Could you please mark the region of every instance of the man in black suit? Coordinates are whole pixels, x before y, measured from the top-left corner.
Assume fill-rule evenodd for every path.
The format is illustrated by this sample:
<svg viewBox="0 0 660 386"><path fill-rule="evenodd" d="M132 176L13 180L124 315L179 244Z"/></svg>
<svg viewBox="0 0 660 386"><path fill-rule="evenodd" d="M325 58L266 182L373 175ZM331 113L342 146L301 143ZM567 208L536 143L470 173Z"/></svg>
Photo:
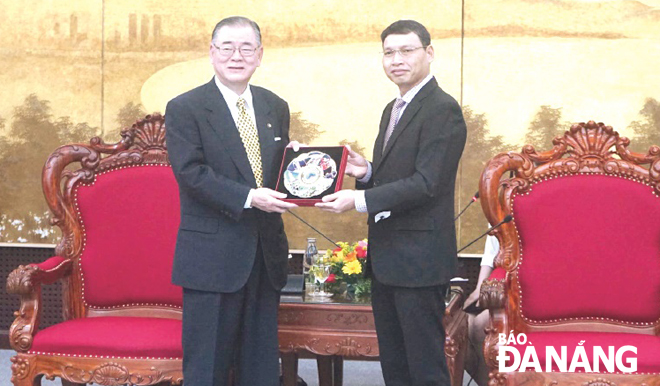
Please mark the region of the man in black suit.
<svg viewBox="0 0 660 386"><path fill-rule="evenodd" d="M316 206L337 213L352 209L369 213L368 273L372 278L372 301L384 378L387 386L430 386L449 385L450 381L444 353L445 334L442 322L446 287L456 268L456 240L454 222L454 185L459 161L466 139L466 127L459 104L439 87L429 69L434 56L429 33L422 24L410 20L400 20L387 27L381 35L383 46L383 67L388 78L398 86L400 95L387 105L383 113L371 163L351 150L346 173L358 179L358 191L344 190L326 197Z"/></svg>
<svg viewBox="0 0 660 386"><path fill-rule="evenodd" d="M226 385L230 367L235 367L237 384L241 386L279 386L277 315L281 288L286 284L288 247L280 214L296 205L281 201L286 195L274 191L283 151L289 140L289 110L286 102L268 90L247 84L261 62L263 51L259 26L245 17L230 17L219 22L213 31L210 49L210 57L216 76L208 83L170 100L166 112L167 142L170 159L180 190L181 218L173 268L173 283L183 287L183 369L185 385L198 386Z"/></svg>

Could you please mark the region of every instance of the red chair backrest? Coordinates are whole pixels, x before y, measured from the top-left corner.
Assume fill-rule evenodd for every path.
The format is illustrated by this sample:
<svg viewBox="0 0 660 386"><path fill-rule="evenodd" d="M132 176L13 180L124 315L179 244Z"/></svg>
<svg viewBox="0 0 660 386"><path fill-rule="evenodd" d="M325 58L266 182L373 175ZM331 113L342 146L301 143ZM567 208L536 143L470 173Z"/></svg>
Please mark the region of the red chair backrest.
<svg viewBox="0 0 660 386"><path fill-rule="evenodd" d="M98 174L92 184L80 184L74 192L75 202L83 228L83 249L79 259L81 267L83 300L89 308L112 308L141 305L158 305L180 307L182 303L181 289L171 284L171 271L177 232L180 218L178 188L171 169L168 165L142 165L115 169Z"/></svg>
<svg viewBox="0 0 660 386"><path fill-rule="evenodd" d="M599 318L636 323L651 323L660 319L660 198L654 192L653 187L641 182L617 176L597 174L574 174L534 183L528 193L514 196L512 208L520 246L520 260L518 266L518 276L520 284L520 305L523 317L533 321L546 321L566 319Z"/></svg>

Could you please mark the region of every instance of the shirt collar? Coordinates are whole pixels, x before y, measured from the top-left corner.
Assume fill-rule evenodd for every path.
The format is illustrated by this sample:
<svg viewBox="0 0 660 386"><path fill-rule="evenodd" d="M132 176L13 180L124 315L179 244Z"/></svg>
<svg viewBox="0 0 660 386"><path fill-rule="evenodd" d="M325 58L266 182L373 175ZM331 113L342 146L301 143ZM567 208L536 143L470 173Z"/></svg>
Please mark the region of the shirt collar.
<svg viewBox="0 0 660 386"><path fill-rule="evenodd" d="M403 96L397 95L397 97L402 99L407 103L405 104L409 104L420 90L433 78L433 74L429 74L419 83L411 89L404 95Z"/></svg>
<svg viewBox="0 0 660 386"><path fill-rule="evenodd" d="M230 89L226 86L219 80L217 76L214 76L215 83L229 107L235 108L239 97L242 97L246 102L246 109L249 109L253 106L252 101L252 97L251 88L249 83L242 95L237 95L234 91Z"/></svg>

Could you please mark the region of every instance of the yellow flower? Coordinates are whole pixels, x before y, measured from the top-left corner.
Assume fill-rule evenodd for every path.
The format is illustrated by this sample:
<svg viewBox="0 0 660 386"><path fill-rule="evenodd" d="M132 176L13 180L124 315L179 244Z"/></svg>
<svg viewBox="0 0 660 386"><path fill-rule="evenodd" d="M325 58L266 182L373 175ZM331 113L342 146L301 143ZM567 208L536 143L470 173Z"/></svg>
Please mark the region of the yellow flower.
<svg viewBox="0 0 660 386"><path fill-rule="evenodd" d="M360 262L356 260L352 260L354 261L347 262L342 268L342 272L345 274L349 275L356 274L360 274L362 271L362 267Z"/></svg>

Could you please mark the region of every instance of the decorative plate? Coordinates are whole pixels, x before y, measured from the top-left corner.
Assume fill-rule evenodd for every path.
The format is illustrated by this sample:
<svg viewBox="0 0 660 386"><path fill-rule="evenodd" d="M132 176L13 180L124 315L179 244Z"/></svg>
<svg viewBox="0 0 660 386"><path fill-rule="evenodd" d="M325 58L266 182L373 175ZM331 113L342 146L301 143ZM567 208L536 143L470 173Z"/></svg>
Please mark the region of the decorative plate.
<svg viewBox="0 0 660 386"><path fill-rule="evenodd" d="M290 162L287 166L283 176L284 186L291 194L301 198L309 198L319 195L331 187L337 176L337 167L335 161L329 155L319 151L313 151L301 154Z"/></svg>

